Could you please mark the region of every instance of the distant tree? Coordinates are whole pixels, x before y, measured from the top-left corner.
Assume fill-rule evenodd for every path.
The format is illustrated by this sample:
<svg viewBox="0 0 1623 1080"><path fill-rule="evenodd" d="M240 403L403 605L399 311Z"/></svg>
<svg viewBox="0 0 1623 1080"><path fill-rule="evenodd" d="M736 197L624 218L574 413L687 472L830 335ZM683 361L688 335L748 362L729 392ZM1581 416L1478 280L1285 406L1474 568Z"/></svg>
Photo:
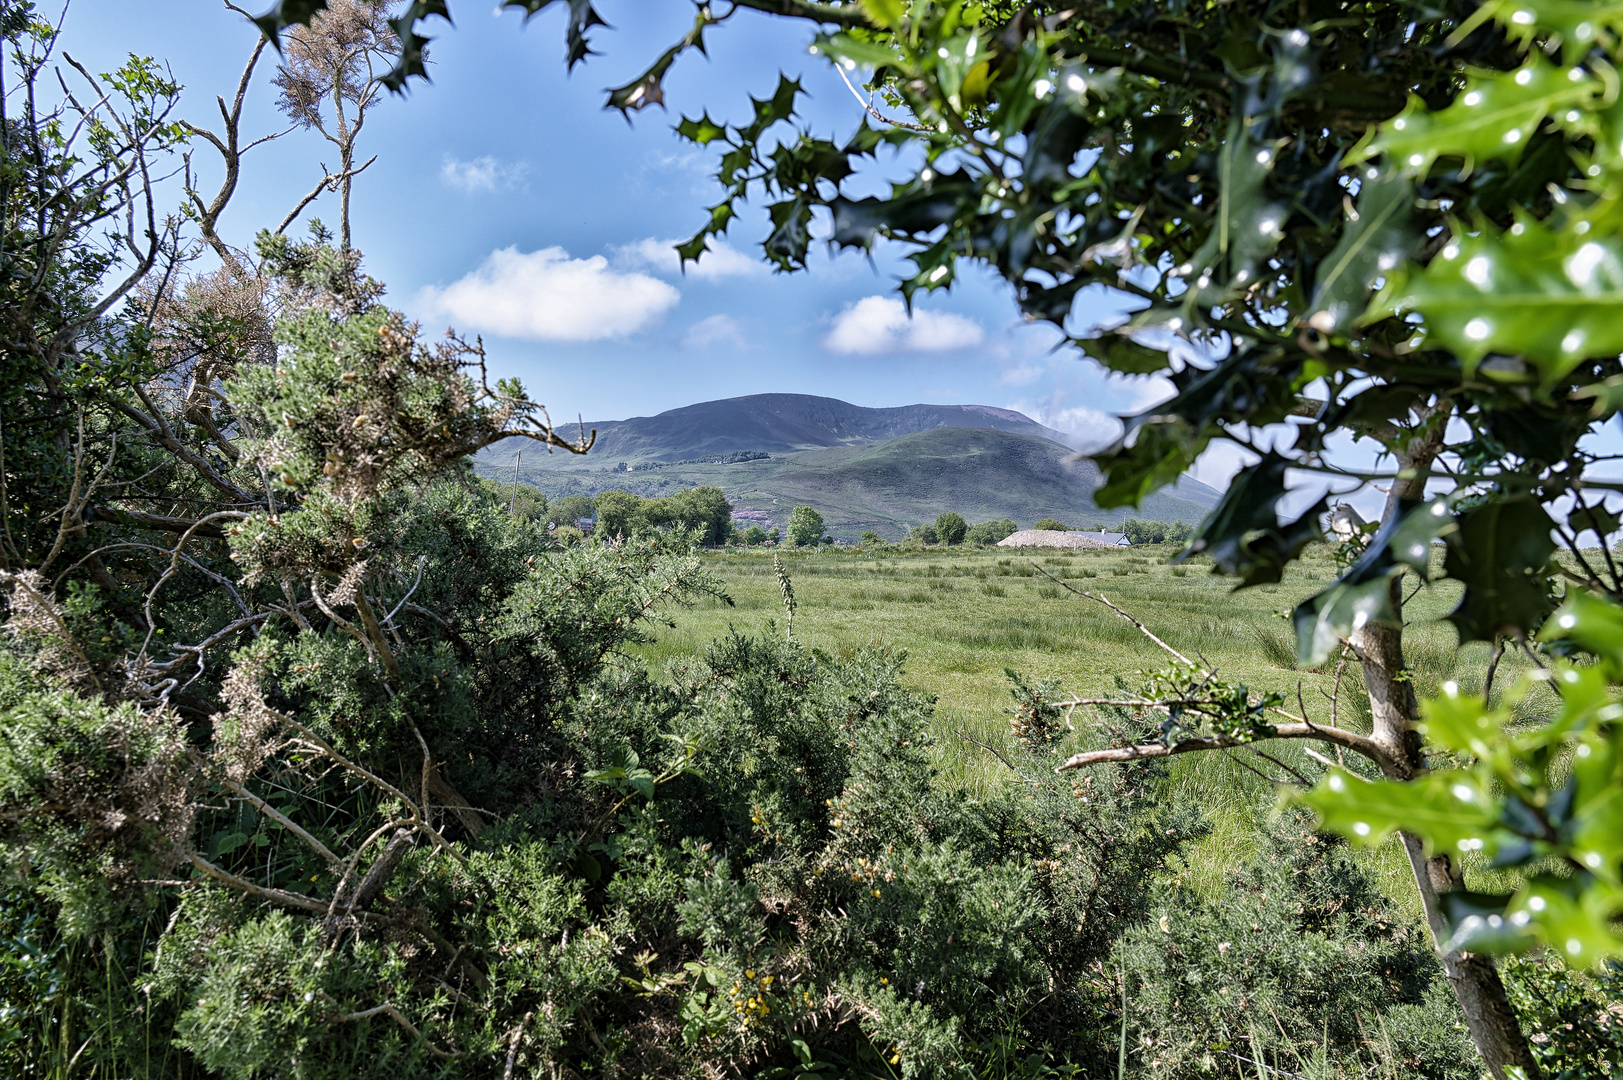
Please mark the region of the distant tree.
<svg viewBox="0 0 1623 1080"><path fill-rule="evenodd" d="M1166 540L1167 524L1159 521L1148 521L1132 518L1125 522L1122 532L1132 544L1159 544Z"/></svg>
<svg viewBox="0 0 1623 1080"><path fill-rule="evenodd" d="M678 493L664 500L670 504L672 523L700 530L702 543L711 547L725 543L732 528L731 521L732 506L720 489L712 486L699 486Z"/></svg>
<svg viewBox="0 0 1623 1080"><path fill-rule="evenodd" d="M767 533L767 541L773 544L779 543L782 537L781 530L775 526Z"/></svg>
<svg viewBox="0 0 1623 1080"><path fill-rule="evenodd" d="M996 544L1018 530L1018 525L1011 519L1005 518L972 525L965 534L965 542L979 546L987 546Z"/></svg>
<svg viewBox="0 0 1623 1080"><path fill-rule="evenodd" d="M941 542L950 545L956 545L963 541L968 527L964 518L956 512L947 511L939 514L935 522L935 530Z"/></svg>
<svg viewBox="0 0 1623 1080"><path fill-rule="evenodd" d="M875 545L883 543L883 538L876 532L869 530L863 532L861 536L861 543L864 545Z"/></svg>
<svg viewBox="0 0 1623 1080"><path fill-rule="evenodd" d="M787 537L795 547L817 544L823 533L824 523L820 514L810 506L797 506L792 510L787 526Z"/></svg>
<svg viewBox="0 0 1623 1080"><path fill-rule="evenodd" d="M573 526L579 520L593 517L595 513L593 499L587 496L573 495L560 498L551 504L544 520L559 526Z"/></svg>
<svg viewBox="0 0 1623 1080"><path fill-rule="evenodd" d="M910 538L926 544L935 544L940 540L933 523L913 527L910 532Z"/></svg>
<svg viewBox="0 0 1623 1080"><path fill-rule="evenodd" d="M643 499L628 491L617 489L601 493L592 501L597 517L596 535L603 537L629 536L645 526Z"/></svg>
<svg viewBox="0 0 1623 1080"><path fill-rule="evenodd" d="M768 533L758 525L752 524L741 532L741 540L747 546L759 545L768 539Z"/></svg>
<svg viewBox="0 0 1623 1080"><path fill-rule="evenodd" d="M1036 530L1070 531L1069 526L1051 517L1041 519L1036 522L1034 526Z"/></svg>

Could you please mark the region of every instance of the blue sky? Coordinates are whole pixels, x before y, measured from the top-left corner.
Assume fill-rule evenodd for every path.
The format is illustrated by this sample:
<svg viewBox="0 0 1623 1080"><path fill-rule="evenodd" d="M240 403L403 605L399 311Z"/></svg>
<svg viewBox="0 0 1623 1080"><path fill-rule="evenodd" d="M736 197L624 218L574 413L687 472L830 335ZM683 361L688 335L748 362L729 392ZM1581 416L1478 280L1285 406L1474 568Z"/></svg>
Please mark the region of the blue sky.
<svg viewBox="0 0 1623 1080"><path fill-rule="evenodd" d="M565 74L562 12L550 11L525 24L518 13L493 11L493 0L451 0L456 27L433 23L432 82L382 104L370 117L360 151L378 162L357 180L353 227L371 273L389 284L391 302L436 331L450 324L485 336L494 373L516 376L560 418L617 419L719 397L765 392L821 393L871 407L925 402L990 404L1018 409L1052 426L1101 441L1115 430L1107 415L1148 403L1164 391L1152 382L1109 376L1089 361L1051 352L1053 331L1021 324L1008 289L987 274L966 273L952 292L929 296L908 324L895 298L896 254L828 256L820 247L807 274L773 275L754 256L764 214L755 206L731 229L730 244L681 276L668 243L693 234L716 195L712 157L680 141L671 129L683 112L733 120L748 116L748 94L769 94L780 70L801 79L810 94L805 117L819 134L845 138L861 120L861 107L827 63L808 54L813 27L744 12L709 34L710 58L687 54L666 82L669 113L650 108L629 123L603 108L604 88L626 82L689 27L688 3L606 0L598 6L615 29L594 36L601 54ZM201 127L219 127L213 96L232 93L257 31L217 0L75 0L67 19L66 48L96 70L108 70L127 51L166 60L186 90L181 114ZM239 245L278 222L335 158L316 133L296 132L251 152L223 231ZM244 134L278 131L270 62L262 61L249 93ZM218 180L218 160L200 143L193 158L205 189ZM861 184L880 184L897 166L882 159ZM323 195L310 212L335 222L336 199Z"/></svg>

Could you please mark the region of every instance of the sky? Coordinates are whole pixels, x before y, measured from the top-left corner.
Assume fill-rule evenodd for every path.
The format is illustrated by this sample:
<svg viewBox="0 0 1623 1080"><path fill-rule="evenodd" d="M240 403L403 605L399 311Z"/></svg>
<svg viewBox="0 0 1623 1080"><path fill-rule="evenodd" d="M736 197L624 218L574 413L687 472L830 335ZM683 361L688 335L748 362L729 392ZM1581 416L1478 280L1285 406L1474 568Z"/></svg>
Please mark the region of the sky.
<svg viewBox="0 0 1623 1080"><path fill-rule="evenodd" d="M1166 394L1159 380L1115 377L1072 352L1055 353L1052 329L1022 324L1008 287L988 273L970 270L952 289L921 300L909 321L896 294L898 252L830 254L817 244L808 272L774 274L757 258L765 211L752 205L723 244L682 275L670 245L693 234L720 193L712 177L716 155L682 142L672 129L683 113L738 121L749 115L749 96L770 94L780 71L803 81L805 119L816 133L844 140L863 117L860 104L826 62L808 53L813 27L744 11L708 35L709 57L687 53L665 82L668 112L652 107L627 120L603 108L604 88L629 81L690 26L692 7L676 0L602 0L598 7L614 28L594 34L599 55L566 73L562 11L548 11L525 23L520 12L493 10L493 0L450 0L455 26L432 22L431 82L382 103L367 120L360 151L378 161L356 180L353 226L369 272L389 285L388 300L435 332L449 326L485 337L493 374L516 375L558 418L619 419L721 397L770 392L820 393L869 407L946 402L1015 408L1051 426L1101 444L1117 431L1110 414L1139 408ZM231 96L255 40L256 29L217 0L74 0L66 18L65 48L95 70L109 70L131 51L166 62L185 88L179 114L201 127L219 129L215 95ZM258 228L275 225L336 159L317 133L298 131L251 151L222 230L233 243L248 244ZM266 56L248 91L243 134L273 133L286 125L274 108L273 57ZM219 182L219 159L197 142L192 161L204 190ZM870 190L901 172L883 158L857 184ZM325 194L305 214L336 222L336 197ZM1113 316L1098 302L1077 314L1079 327Z"/></svg>

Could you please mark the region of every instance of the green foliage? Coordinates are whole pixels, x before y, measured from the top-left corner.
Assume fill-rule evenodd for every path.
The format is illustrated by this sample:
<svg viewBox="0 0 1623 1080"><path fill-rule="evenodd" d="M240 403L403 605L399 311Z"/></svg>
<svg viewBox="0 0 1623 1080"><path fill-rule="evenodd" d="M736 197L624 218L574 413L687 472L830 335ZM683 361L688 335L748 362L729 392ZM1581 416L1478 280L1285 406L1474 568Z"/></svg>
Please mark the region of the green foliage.
<svg viewBox="0 0 1623 1080"><path fill-rule="evenodd" d="M1005 673L1013 685L1009 692L1017 704L1012 711L1011 731L1016 741L1029 749L1043 749L1051 746L1063 736L1069 725L1064 709L1057 702L1061 697L1059 680L1044 680L1033 686L1012 669L1005 669Z"/></svg>
<svg viewBox="0 0 1623 1080"><path fill-rule="evenodd" d="M740 538L746 546L755 546L764 542L769 535L760 525L752 524L740 533Z"/></svg>
<svg viewBox="0 0 1623 1080"><path fill-rule="evenodd" d="M550 501L546 519L551 523L560 526L573 526L577 521L594 518L595 510L593 499L583 496L567 496Z"/></svg>
<svg viewBox="0 0 1623 1080"><path fill-rule="evenodd" d="M910 539L924 544L931 545L938 543L940 538L933 523L913 527L910 531Z"/></svg>
<svg viewBox="0 0 1623 1080"><path fill-rule="evenodd" d="M716 546L726 542L732 534L732 508L719 488L703 486L685 490L665 498L645 499L622 489L600 493L591 501L597 515L597 531L604 537L613 538L658 529L692 529L697 531L700 542L708 546Z"/></svg>
<svg viewBox="0 0 1623 1080"><path fill-rule="evenodd" d="M822 516L810 506L797 506L791 512L786 529L786 537L791 544L797 547L809 546L818 543L822 538L824 527Z"/></svg>
<svg viewBox="0 0 1623 1080"><path fill-rule="evenodd" d="M1034 524L1033 528L1037 530L1064 531L1069 531L1069 526L1062 522L1053 518L1049 517L1040 519Z"/></svg>
<svg viewBox="0 0 1623 1080"><path fill-rule="evenodd" d="M1122 527L1121 531L1132 544L1187 543L1195 533L1193 527L1184 522L1167 523L1158 521L1145 521L1135 518L1129 518Z"/></svg>
<svg viewBox="0 0 1623 1080"><path fill-rule="evenodd" d="M0 849L11 874L26 875L57 910L59 923L68 940L93 934L119 918L122 904L142 901L139 879L168 872L175 860L174 843L192 827L185 749L172 717L142 711L129 704L108 707L70 693L41 691L23 695L0 712Z"/></svg>
<svg viewBox="0 0 1623 1080"><path fill-rule="evenodd" d="M883 539L878 533L871 530L867 530L862 533L861 542L864 546L871 546L883 543Z"/></svg>
<svg viewBox="0 0 1623 1080"><path fill-rule="evenodd" d="M1156 891L1147 921L1126 934L1110 955L1115 980L1125 980L1130 1053L1136 1076L1267 1075L1279 1070L1298 1075L1368 1075L1399 1067L1403 1076L1467 1080L1479 1073L1430 941L1380 894L1373 879L1334 838L1315 835L1289 819L1279 825L1251 863L1233 869L1222 899L1206 900L1176 881Z"/></svg>
<svg viewBox="0 0 1623 1080"><path fill-rule="evenodd" d="M966 543L977 546L989 546L997 543L1019 529L1016 523L1008 518L980 523L969 527L964 538Z"/></svg>
<svg viewBox="0 0 1623 1080"><path fill-rule="evenodd" d="M1577 1080L1582 1077L1616 1075L1623 1066L1623 978L1623 972L1613 960L1590 977L1570 970L1556 957L1538 954L1505 959L1503 973L1513 1006L1529 1031L1533 1054L1545 1076L1553 1080Z"/></svg>
<svg viewBox="0 0 1623 1080"><path fill-rule="evenodd" d="M934 524L934 528L940 542L950 545L955 545L963 542L968 528L967 524L962 516L954 512L947 511L938 515Z"/></svg>
<svg viewBox="0 0 1623 1080"><path fill-rule="evenodd" d="M1561 660L1524 678L1494 707L1451 682L1424 704L1424 733L1430 743L1459 757L1463 766L1435 770L1411 782L1365 780L1337 769L1303 798L1330 828L1360 843L1373 843L1401 828L1422 836L1430 849L1464 857L1479 852L1496 866L1521 868L1521 884L1507 894L1446 893L1456 925L1453 946L1482 951L1518 951L1541 943L1574 966L1588 967L1623 953L1623 939L1614 928L1623 906L1623 732L1612 686L1623 679L1623 608L1576 589L1541 634L1557 652L1590 653L1600 662L1580 667ZM1530 725L1524 723L1533 693L1546 687L1560 695L1560 709Z"/></svg>

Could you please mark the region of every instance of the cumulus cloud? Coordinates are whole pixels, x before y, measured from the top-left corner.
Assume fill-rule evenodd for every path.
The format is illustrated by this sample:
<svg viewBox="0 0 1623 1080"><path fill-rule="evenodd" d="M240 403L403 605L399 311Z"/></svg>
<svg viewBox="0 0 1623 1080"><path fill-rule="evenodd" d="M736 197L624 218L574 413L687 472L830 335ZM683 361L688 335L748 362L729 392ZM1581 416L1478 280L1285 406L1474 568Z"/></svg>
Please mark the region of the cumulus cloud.
<svg viewBox="0 0 1623 1080"><path fill-rule="evenodd" d="M688 262L685 271L687 276L707 280L764 274L768 269L765 264L732 247L725 242L712 237L707 243L707 249L697 262ZM679 257L674 248L680 241L650 237L613 249L616 263L625 266L646 268L658 273L683 273Z"/></svg>
<svg viewBox="0 0 1623 1080"><path fill-rule="evenodd" d="M833 329L824 339L825 346L836 353L868 355L897 352L941 352L978 346L984 340L985 332L976 321L957 315L916 309L910 319L901 300L878 295L867 297L848 306L835 317Z"/></svg>
<svg viewBox="0 0 1623 1080"><path fill-rule="evenodd" d="M450 186L470 194L516 189L523 186L530 167L524 163L505 163L487 155L464 161L446 155L443 159L440 173L442 180Z"/></svg>
<svg viewBox="0 0 1623 1080"><path fill-rule="evenodd" d="M603 256L572 260L561 247L551 247L527 254L510 247L492 252L480 267L445 288L427 287L418 294L418 305L428 314L445 317L460 326L506 337L536 341L587 341L627 336L654 324L680 300L675 287L646 275L611 270Z"/></svg>
<svg viewBox="0 0 1623 1080"><path fill-rule="evenodd" d="M739 349L747 348L748 344L737 321L724 313L707 317L688 328L680 340L683 347L700 349L726 345Z"/></svg>

